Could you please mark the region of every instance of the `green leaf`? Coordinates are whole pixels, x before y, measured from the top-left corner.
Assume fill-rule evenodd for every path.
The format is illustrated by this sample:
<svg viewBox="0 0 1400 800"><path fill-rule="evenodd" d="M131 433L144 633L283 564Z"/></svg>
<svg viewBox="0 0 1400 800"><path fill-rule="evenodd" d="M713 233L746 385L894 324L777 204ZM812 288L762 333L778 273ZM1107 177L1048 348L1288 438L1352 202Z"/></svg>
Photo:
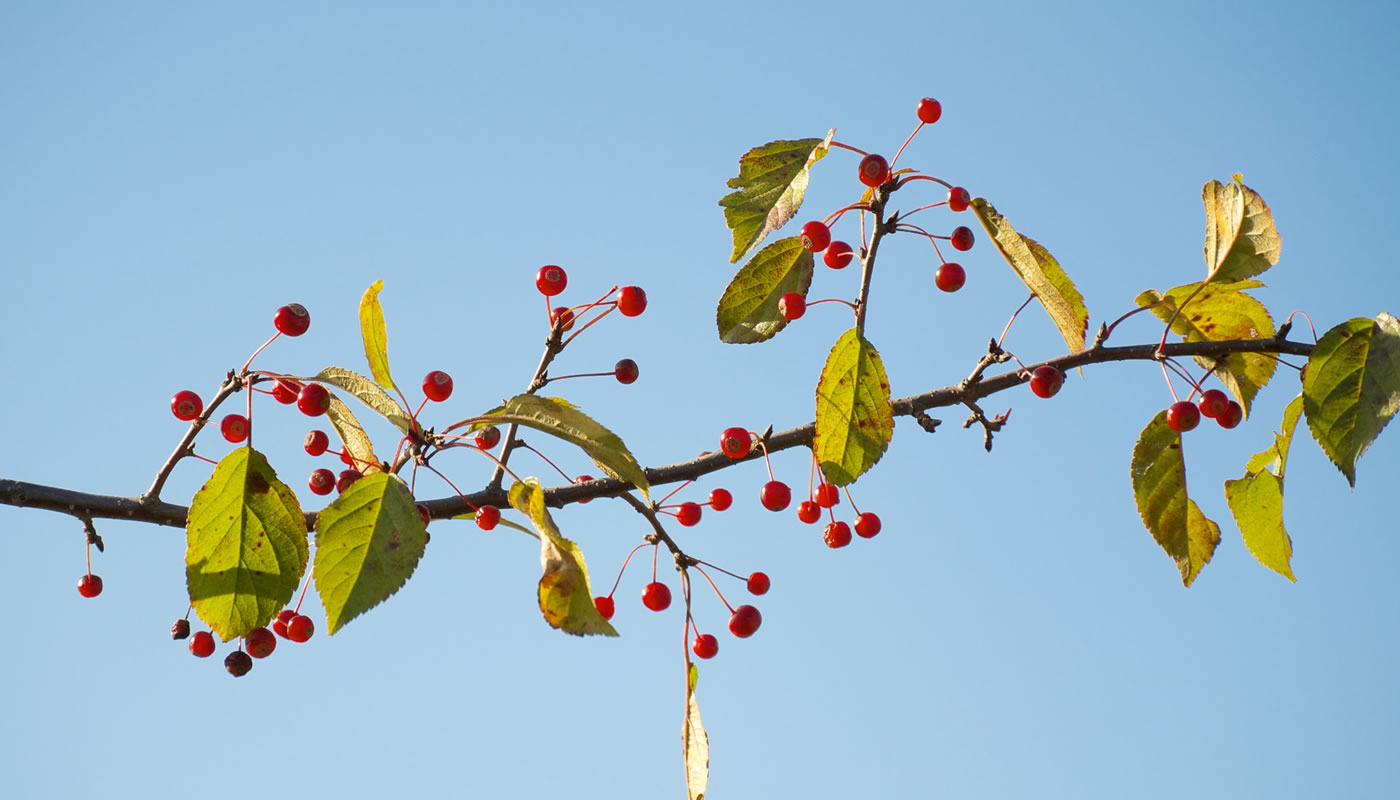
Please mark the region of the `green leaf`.
<svg viewBox="0 0 1400 800"><path fill-rule="evenodd" d="M695 695L695 688L698 681L698 667L693 663L689 663L687 671L687 709L683 733L683 747L689 800L703 800L707 790L709 758L708 736L702 724L699 707Z"/></svg>
<svg viewBox="0 0 1400 800"><path fill-rule="evenodd" d="M1355 464L1400 408L1400 321L1383 311L1375 321L1358 317L1341 324L1324 333L1309 359L1303 384L1304 410L1310 430L1326 454L1355 488Z"/></svg>
<svg viewBox="0 0 1400 800"><path fill-rule="evenodd" d="M716 317L720 340L727 343L754 343L769 340L786 326L788 322L779 311L779 302L784 293L797 292L805 298L813 276L814 255L802 246L800 237L787 237L769 244L742 267L728 286L719 302Z"/></svg>
<svg viewBox="0 0 1400 800"><path fill-rule="evenodd" d="M301 381L317 381L330 384L351 393L367 406L385 418L403 433L408 433L412 427L412 421L408 414L377 384L366 377L347 369L328 365L313 377L297 378Z"/></svg>
<svg viewBox="0 0 1400 800"><path fill-rule="evenodd" d="M1024 283L1040 302L1059 331L1072 353L1084 349L1089 315L1082 296L1062 268L1046 249L1034 240L1017 233L989 202L982 198L973 198L972 207L999 251Z"/></svg>
<svg viewBox="0 0 1400 800"><path fill-rule="evenodd" d="M186 573L189 595L196 614L226 642L267 624L290 600L304 574L308 558L307 528L298 500L290 488L280 482L263 455L248 447L238 447L225 456L191 502L187 527Z"/></svg>
<svg viewBox="0 0 1400 800"><path fill-rule="evenodd" d="M379 471L379 462L373 451L371 441L356 418L345 404L333 392L330 396L330 404L326 415L340 438L345 448L356 461L355 468L363 472Z"/></svg>
<svg viewBox="0 0 1400 800"><path fill-rule="evenodd" d="M538 585L538 602L544 618L552 627L574 635L618 635L615 629L596 611L583 552L576 544L562 536L545 507L543 491L533 478L515 483L508 494L511 505L529 518L540 534L542 575Z"/></svg>
<svg viewBox="0 0 1400 800"><path fill-rule="evenodd" d="M1269 339L1275 335L1273 320L1264 305L1243 291L1264 286L1256 280L1235 283L1189 284L1171 289L1164 295L1154 290L1145 291L1135 299L1139 306L1150 306L1153 313L1165 322L1173 317L1172 330L1188 342L1221 341L1240 339ZM1197 363L1213 371L1241 405L1247 417L1257 393L1274 375L1276 359L1265 353L1236 353L1223 358L1195 357Z"/></svg>
<svg viewBox="0 0 1400 800"><path fill-rule="evenodd" d="M313 577L327 615L328 633L333 634L352 620L395 594L410 578L423 555L427 539L425 526L417 511L412 493L397 476L382 472L356 480L329 506L319 514L316 526L316 552Z"/></svg>
<svg viewBox="0 0 1400 800"><path fill-rule="evenodd" d="M735 263L773 231L779 228L792 218L800 207L810 178L810 167L825 156L835 131L833 127L824 139L811 138L792 141L775 141L752 149L740 158L739 174L726 184L735 191L725 196L718 204L724 208L725 220L733 235L733 249L730 261Z"/></svg>
<svg viewBox="0 0 1400 800"><path fill-rule="evenodd" d="M1291 570L1291 540L1284 526L1282 516L1284 471L1291 439L1302 411L1303 401L1300 395L1285 409L1281 433L1275 434L1275 445L1251 458L1246 467L1246 473L1243 478L1225 481L1226 498L1247 547L1260 563L1292 581L1297 581ZM1277 471L1269 470L1276 465Z"/></svg>
<svg viewBox="0 0 1400 800"><path fill-rule="evenodd" d="M368 363L375 381L387 389L395 388L390 373L387 357L387 333L382 309L378 296L383 287L383 280L376 280L365 292L360 303L359 312L363 342Z"/></svg>
<svg viewBox="0 0 1400 800"><path fill-rule="evenodd" d="M1233 183L1227 185L1213 180L1204 184L1202 192L1207 219L1204 252L1208 270L1207 282L1233 283L1258 275L1277 263L1282 245L1269 208L1259 195L1242 183L1236 174Z"/></svg>
<svg viewBox="0 0 1400 800"><path fill-rule="evenodd" d="M841 336L830 351L816 389L816 420L813 450L827 482L839 486L847 486L868 470L880 459L892 438L894 422L889 383L880 356L873 346L853 328Z"/></svg>
<svg viewBox="0 0 1400 800"><path fill-rule="evenodd" d="M1166 423L1166 411L1161 411L1144 429L1133 451L1131 475L1136 504L1142 520L1157 542L1177 563L1184 585L1189 586L1210 559L1220 539L1218 526L1203 515L1198 506L1187 495L1181 436Z"/></svg>

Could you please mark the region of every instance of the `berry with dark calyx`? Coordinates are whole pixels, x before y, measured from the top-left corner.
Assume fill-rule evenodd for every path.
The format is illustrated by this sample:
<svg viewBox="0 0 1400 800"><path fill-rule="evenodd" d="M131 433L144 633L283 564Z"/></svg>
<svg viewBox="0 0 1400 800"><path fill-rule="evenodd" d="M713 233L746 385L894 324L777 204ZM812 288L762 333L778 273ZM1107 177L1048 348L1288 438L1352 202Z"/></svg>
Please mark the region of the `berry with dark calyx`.
<svg viewBox="0 0 1400 800"><path fill-rule="evenodd" d="M723 511L729 508L732 504L732 495L728 490L721 488L716 488L710 493L708 502L712 509L716 511Z"/></svg>
<svg viewBox="0 0 1400 800"><path fill-rule="evenodd" d="M302 615L296 615L287 626L287 638L295 642L303 643L309 640L314 633L314 623L308 616Z"/></svg>
<svg viewBox="0 0 1400 800"><path fill-rule="evenodd" d="M352 469L348 469L340 472L337 478L335 486L340 493L344 493L352 484L363 476L359 470Z"/></svg>
<svg viewBox="0 0 1400 800"><path fill-rule="evenodd" d="M568 331L573 328L575 320L575 314L573 310L564 306L554 307L550 314L551 326L558 326L561 331Z"/></svg>
<svg viewBox="0 0 1400 800"><path fill-rule="evenodd" d="M475 523L481 530L491 530L495 528L499 521L500 517L500 511L496 506L490 505L484 505L479 508L474 516Z"/></svg>
<svg viewBox="0 0 1400 800"><path fill-rule="evenodd" d="M953 248L960 251L965 251L969 250L973 247L975 239L972 230L966 226L959 226L950 234L950 242Z"/></svg>
<svg viewBox="0 0 1400 800"><path fill-rule="evenodd" d="M276 649L276 637L271 631L263 627L252 630L245 638L245 648L250 656L261 659L271 654Z"/></svg>
<svg viewBox="0 0 1400 800"><path fill-rule="evenodd" d="M639 375L639 369L637 363L631 359L621 359L615 364L614 371L615 378L621 383L625 385L630 384L636 381Z"/></svg>
<svg viewBox="0 0 1400 800"><path fill-rule="evenodd" d="M275 634L283 638L288 638L288 624L298 615L294 609L288 608L281 611L272 623L272 629Z"/></svg>
<svg viewBox="0 0 1400 800"><path fill-rule="evenodd" d="M297 400L298 409L303 413L309 416L320 416L325 414L330 406L330 392L323 385L312 383L304 386L299 393Z"/></svg>
<svg viewBox="0 0 1400 800"><path fill-rule="evenodd" d="M584 474L577 476L574 480L575 485L589 482L595 479L590 475ZM590 502L592 498L586 498L576 501L580 504L586 504Z"/></svg>
<svg viewBox="0 0 1400 800"><path fill-rule="evenodd" d="M785 483L775 480L771 480L762 487L760 494L760 499L763 506L771 511L782 511L790 505L791 495L790 489Z"/></svg>
<svg viewBox="0 0 1400 800"><path fill-rule="evenodd" d="M556 265L547 265L540 268L537 274L536 283L537 289L548 298L559 294L567 287L567 275L563 269Z"/></svg>
<svg viewBox="0 0 1400 800"><path fill-rule="evenodd" d="M172 397L171 404L172 414L182 421L190 421L199 417L203 410L203 403L198 394L189 390L181 390Z"/></svg>
<svg viewBox="0 0 1400 800"><path fill-rule="evenodd" d="M864 512L859 514L854 522L854 530L857 535L863 538L872 538L878 534L881 530L881 522L878 516L871 512Z"/></svg>
<svg viewBox="0 0 1400 800"><path fill-rule="evenodd" d="M647 297L644 290L636 286L627 286L620 290L617 306L619 312L628 317L636 317L643 313L647 305Z"/></svg>
<svg viewBox="0 0 1400 800"><path fill-rule="evenodd" d="M253 665L252 658L246 653L240 650L229 653L224 662L225 668L228 673L236 678L244 676L251 670Z"/></svg>
<svg viewBox="0 0 1400 800"><path fill-rule="evenodd" d="M289 405L297 402L302 385L298 382L283 378L279 378L275 380L272 394L275 400L284 405Z"/></svg>
<svg viewBox="0 0 1400 800"><path fill-rule="evenodd" d="M823 538L827 546L833 549L848 546L852 540L852 533L849 525L841 521L835 521L828 524L824 529Z"/></svg>
<svg viewBox="0 0 1400 800"><path fill-rule="evenodd" d="M940 102L930 97L926 97L919 100L916 110L917 115L923 124L932 124L937 122L941 117L942 110Z"/></svg>
<svg viewBox="0 0 1400 800"><path fill-rule="evenodd" d="M423 392L426 398L434 402L441 402L446 400L451 396L453 389L453 381L449 374L441 370L433 370L424 377L422 384Z"/></svg>
<svg viewBox="0 0 1400 800"><path fill-rule="evenodd" d="M1178 401L1167 409L1167 423L1175 432L1182 433L1192 430L1197 427L1200 421L1200 413L1196 405L1188 401Z"/></svg>
<svg viewBox="0 0 1400 800"><path fill-rule="evenodd" d="M669 589L664 583L652 582L645 586L642 595L642 601L648 609L658 612L665 610L671 603L671 593Z"/></svg>
<svg viewBox="0 0 1400 800"><path fill-rule="evenodd" d="M810 252L820 252L826 249L831 241L829 228L821 221L814 220L806 223L802 227L800 236L803 247Z"/></svg>
<svg viewBox="0 0 1400 800"><path fill-rule="evenodd" d="M750 593L754 595L763 595L767 593L771 585L770 578L763 572L757 571L750 574L747 579L747 588Z"/></svg>
<svg viewBox="0 0 1400 800"><path fill-rule="evenodd" d="M222 420L220 426L221 433L226 440L232 443L239 443L247 440L249 427L247 418L238 414L228 414Z"/></svg>
<svg viewBox="0 0 1400 800"><path fill-rule="evenodd" d="M821 507L815 502L811 500L804 500L799 505L797 513L798 518L803 522L809 524L817 523L821 516Z"/></svg>
<svg viewBox="0 0 1400 800"><path fill-rule="evenodd" d="M94 574L89 573L82 576L78 583L78 590L81 596L88 598L93 598L97 596L102 592L103 586L103 582L101 578Z"/></svg>
<svg viewBox="0 0 1400 800"><path fill-rule="evenodd" d="M712 658L717 654L719 646L716 637L710 634L700 634L695 637L692 647L692 650L696 656L702 659L708 659Z"/></svg>
<svg viewBox="0 0 1400 800"><path fill-rule="evenodd" d="M1198 403L1198 408L1203 416L1214 419L1219 417L1226 409L1229 402L1228 396L1222 391L1218 389L1209 389L1202 393Z"/></svg>
<svg viewBox="0 0 1400 800"><path fill-rule="evenodd" d="M171 628L171 636L173 640L181 640L190 637L191 628L188 619L177 619Z"/></svg>
<svg viewBox="0 0 1400 800"><path fill-rule="evenodd" d="M877 154L871 154L864 157L859 165L858 175L862 184L871 187L877 187L888 181L890 177L890 171L888 163L884 157Z"/></svg>
<svg viewBox="0 0 1400 800"><path fill-rule="evenodd" d="M935 284L940 290L950 293L958 291L965 283L966 276L964 268L956 262L945 262L935 272Z"/></svg>
<svg viewBox="0 0 1400 800"><path fill-rule="evenodd" d="M320 468L313 471L310 476L308 482L308 486L313 493L319 495L326 495L336 488L337 482L336 475L330 469Z"/></svg>
<svg viewBox="0 0 1400 800"><path fill-rule="evenodd" d="M948 189L947 200L949 209L955 212L960 212L964 211L969 207L971 198L968 192L965 188L958 186Z"/></svg>
<svg viewBox="0 0 1400 800"><path fill-rule="evenodd" d="M1232 429L1239 425L1243 418L1243 410L1241 404L1231 399L1227 404L1226 408L1216 419L1217 423L1223 428L1228 429Z"/></svg>
<svg viewBox="0 0 1400 800"><path fill-rule="evenodd" d="M752 449L752 437L746 429L738 427L732 427L724 430L720 441L722 450L730 459L740 459L748 456Z"/></svg>
<svg viewBox="0 0 1400 800"><path fill-rule="evenodd" d="M281 333L290 337L296 337L305 333L308 329L311 321L309 313L305 307L297 303L292 303L279 307L276 311L274 317L274 326Z"/></svg>
<svg viewBox="0 0 1400 800"><path fill-rule="evenodd" d="M793 321L801 317L805 314L806 304L805 299L801 294L794 292L785 293L780 299L779 304L779 312L787 321Z"/></svg>
<svg viewBox="0 0 1400 800"><path fill-rule="evenodd" d="M304 449L307 454L313 456L319 456L325 453L329 446L329 437L325 432L318 430L309 431L304 440Z"/></svg>
<svg viewBox="0 0 1400 800"><path fill-rule="evenodd" d="M741 605L733 611L729 623L729 628L732 634L740 638L746 638L752 635L760 627L762 619L758 609L750 605Z"/></svg>
<svg viewBox="0 0 1400 800"><path fill-rule="evenodd" d="M823 261L828 267L834 269L841 269L847 266L854 258L854 253L851 245L843 241L831 241L824 254Z"/></svg>
<svg viewBox="0 0 1400 800"><path fill-rule="evenodd" d="M702 512L701 506L693 502L687 502L681 504L677 509L676 516L679 523L683 526L689 527L698 524L701 518Z"/></svg>
<svg viewBox="0 0 1400 800"><path fill-rule="evenodd" d="M206 658L212 655L216 647L216 642L212 634L208 631L199 631L192 636L189 641L188 647L191 653L197 657L202 658Z"/></svg>
<svg viewBox="0 0 1400 800"><path fill-rule="evenodd" d="M493 426L488 426L477 431L474 438L474 442L477 447L484 450L488 450L493 448L499 443L500 437L500 433L499 429Z"/></svg>
<svg viewBox="0 0 1400 800"><path fill-rule="evenodd" d="M836 486L823 482L818 485L815 492L814 499L818 506L825 508L830 508L840 504L840 495L839 490Z"/></svg>
<svg viewBox="0 0 1400 800"><path fill-rule="evenodd" d="M1029 382L1032 393L1042 398L1049 398L1054 396L1060 389L1063 383L1063 373L1055 367L1048 365L1042 365L1033 369Z"/></svg>
<svg viewBox="0 0 1400 800"><path fill-rule="evenodd" d="M426 505L420 503L415 505L415 507L425 527L431 523L431 513Z"/></svg>
<svg viewBox="0 0 1400 800"><path fill-rule="evenodd" d="M599 596L594 598L594 606L598 613L606 620L610 620L613 616L615 612L615 605L612 596Z"/></svg>

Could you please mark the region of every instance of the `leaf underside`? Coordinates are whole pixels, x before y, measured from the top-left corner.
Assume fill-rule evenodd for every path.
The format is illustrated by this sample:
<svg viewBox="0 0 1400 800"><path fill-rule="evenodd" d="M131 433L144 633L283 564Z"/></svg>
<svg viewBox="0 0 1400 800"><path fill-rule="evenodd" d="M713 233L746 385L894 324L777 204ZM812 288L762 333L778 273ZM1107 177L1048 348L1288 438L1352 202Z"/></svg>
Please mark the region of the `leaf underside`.
<svg viewBox="0 0 1400 800"><path fill-rule="evenodd" d="M814 264L813 254L804 248L799 237L787 237L773 242L761 250L741 268L727 287L717 307L716 319L720 341L728 343L754 343L769 340L787 325L789 321L779 312L779 302L784 294L795 292L805 297L812 281Z"/></svg>
<svg viewBox="0 0 1400 800"><path fill-rule="evenodd" d="M687 710L683 733L683 750L689 800L702 800L707 792L709 757L708 736L703 726L695 693L695 689L698 682L698 667L693 663L689 663L687 671Z"/></svg>
<svg viewBox="0 0 1400 800"><path fill-rule="evenodd" d="M547 623L557 629L575 635L618 635L612 625L596 611L583 552L574 542L562 536L545 507L543 491L533 478L512 485L509 495L511 506L526 515L538 531L541 548L542 575L537 588L539 607Z"/></svg>
<svg viewBox="0 0 1400 800"><path fill-rule="evenodd" d="M1400 320L1383 311L1375 320L1356 318L1337 325L1322 336L1309 359L1303 383L1304 412L1310 430L1327 456L1354 487L1356 462L1400 409Z"/></svg>
<svg viewBox="0 0 1400 800"><path fill-rule="evenodd" d="M810 167L825 156L835 131L833 127L824 139L779 140L751 149L740 158L739 175L728 181L728 187L735 190L720 200L727 226L732 230L733 244L730 263L736 262L760 243L767 235L781 227L792 218L800 207L810 178Z"/></svg>
<svg viewBox="0 0 1400 800"><path fill-rule="evenodd" d="M892 437L894 424L889 382L880 356L873 346L853 328L842 335L830 351L816 388L816 422L812 449L827 482L837 486L849 485L871 468L883 455Z"/></svg>
<svg viewBox="0 0 1400 800"><path fill-rule="evenodd" d="M314 376L297 379L304 382L313 381L327 383L348 392L353 395L369 408L385 418L403 433L408 433L412 425L409 415L375 382L364 376L344 368L332 366L327 366Z"/></svg>
<svg viewBox="0 0 1400 800"><path fill-rule="evenodd" d="M1206 517L1187 494L1181 436L1166 423L1166 411L1160 411L1144 430L1133 450L1131 476L1135 499L1140 516L1154 539L1177 564L1184 585L1190 586L1212 555L1220 540L1219 527Z"/></svg>
<svg viewBox="0 0 1400 800"><path fill-rule="evenodd" d="M343 401L331 392L329 406L326 416L347 450L355 461L355 468L366 474L380 470L379 462L373 451L371 441L358 420Z"/></svg>
<svg viewBox="0 0 1400 800"><path fill-rule="evenodd" d="M1260 196L1236 177L1233 183L1225 184L1212 180L1203 185L1202 195L1207 219L1204 250L1209 282L1232 283L1256 276L1277 263L1281 249L1281 243L1270 209Z"/></svg>

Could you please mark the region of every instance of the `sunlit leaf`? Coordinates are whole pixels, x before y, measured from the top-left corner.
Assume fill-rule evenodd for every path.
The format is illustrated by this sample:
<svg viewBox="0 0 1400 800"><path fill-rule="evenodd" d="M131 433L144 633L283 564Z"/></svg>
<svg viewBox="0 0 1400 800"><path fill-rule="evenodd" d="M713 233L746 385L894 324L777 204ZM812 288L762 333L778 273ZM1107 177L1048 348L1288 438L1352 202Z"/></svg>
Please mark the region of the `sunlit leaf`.
<svg viewBox="0 0 1400 800"><path fill-rule="evenodd" d="M689 800L702 800L707 792L709 757L708 736L703 726L695 693L695 689L698 682L698 667L692 662L688 667L687 682L687 709L683 734L683 744Z"/></svg>
<svg viewBox="0 0 1400 800"><path fill-rule="evenodd" d="M1356 462L1400 408L1400 321L1383 311L1375 320L1356 318L1336 326L1323 335L1309 359L1303 384L1304 411L1310 430L1326 454L1354 487Z"/></svg>
<svg viewBox="0 0 1400 800"><path fill-rule="evenodd" d="M1243 478L1225 481L1226 498L1247 547L1260 563L1291 580L1296 580L1291 568L1292 546L1282 518L1284 474L1291 440L1303 407L1303 398L1299 396L1285 409L1281 432L1277 433L1272 447L1255 455L1249 461Z"/></svg>
<svg viewBox="0 0 1400 800"><path fill-rule="evenodd" d="M1166 411L1160 411L1143 431L1134 449L1131 468L1132 485L1139 514L1156 541L1177 563L1184 585L1189 586L1210 559L1220 539L1218 526L1204 516L1197 505L1187 495L1181 436L1166 423Z"/></svg>
<svg viewBox="0 0 1400 800"><path fill-rule="evenodd" d="M387 389L395 388L390 373L387 357L387 333L382 309L378 296L383 287L383 280L377 280L367 289L362 298L359 309L362 336L367 360L374 378L380 385Z"/></svg>
<svg viewBox="0 0 1400 800"><path fill-rule="evenodd" d="M817 406L813 450L826 480L837 486L849 485L880 459L892 438L894 424L890 388L881 358L875 348L853 328L840 337L831 350L818 382L816 393Z"/></svg>
<svg viewBox="0 0 1400 800"><path fill-rule="evenodd" d="M1204 254L1208 269L1207 282L1232 283L1256 276L1278 262L1281 242L1269 208L1259 195L1243 184L1237 174L1232 184L1223 184L1213 180L1204 184L1202 192L1206 215L1206 228Z"/></svg>
<svg viewBox="0 0 1400 800"><path fill-rule="evenodd" d="M789 141L775 141L752 149L740 158L739 175L727 181L729 188L737 190L723 197L719 204L724 208L725 221L734 236L731 263L736 262L773 231L779 228L793 217L801 205L809 180L811 166L826 155L835 128L823 139L814 138Z"/></svg>
<svg viewBox="0 0 1400 800"><path fill-rule="evenodd" d="M327 615L328 633L333 634L349 622L395 594L410 578L423 555L427 539L425 526L407 486L396 476L381 472L355 481L329 506L319 514L316 526L316 553L313 570L313 577Z"/></svg>
<svg viewBox="0 0 1400 800"><path fill-rule="evenodd" d="M262 454L248 447L239 447L225 456L191 502L187 527L186 573L190 601L197 615L225 641L244 636L253 629L267 624L290 600L304 573L308 558L308 536L302 511L293 490L280 482Z"/></svg>
<svg viewBox="0 0 1400 800"><path fill-rule="evenodd" d="M541 564L543 573L538 585L539 606L545 619L552 627L574 635L598 635L617 636L617 631L596 610L583 553L575 543L562 536L545 507L543 492L535 479L514 483L508 495L512 507L526 515L538 530L541 547Z"/></svg>
<svg viewBox="0 0 1400 800"><path fill-rule="evenodd" d="M333 366L328 366L312 377L297 379L301 381L318 381L331 384L352 394L368 407L381 415L402 432L408 433L412 426L410 416L378 384L366 377L347 369Z"/></svg>
<svg viewBox="0 0 1400 800"><path fill-rule="evenodd" d="M786 326L788 322L779 311L779 302L784 293L795 292L805 297L813 276L814 256L804 248L799 237L788 237L769 244L742 267L728 286L719 302L716 317L720 340L729 343L754 343L770 339Z"/></svg>
<svg viewBox="0 0 1400 800"><path fill-rule="evenodd" d="M340 438L344 447L356 461L355 468L366 473L379 470L379 462L373 451L371 441L356 418L345 404L333 392L330 396L330 404L326 415Z"/></svg>

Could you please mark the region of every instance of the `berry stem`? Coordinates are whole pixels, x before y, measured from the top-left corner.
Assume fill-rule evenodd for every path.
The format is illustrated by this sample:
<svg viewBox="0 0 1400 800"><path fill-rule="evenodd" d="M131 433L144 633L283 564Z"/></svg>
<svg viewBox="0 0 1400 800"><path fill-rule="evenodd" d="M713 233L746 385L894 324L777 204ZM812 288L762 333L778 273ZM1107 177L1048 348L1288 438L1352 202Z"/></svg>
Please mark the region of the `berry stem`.
<svg viewBox="0 0 1400 800"><path fill-rule="evenodd" d="M1302 315L1308 323L1314 340L1315 345L1318 339L1315 327L1309 315L1305 312L1301 310L1294 310L1288 317L1285 323L1285 327L1291 327L1294 315Z"/></svg>
<svg viewBox="0 0 1400 800"><path fill-rule="evenodd" d="M863 156L870 155L865 151L845 144L835 140L830 142L830 146L847 150Z"/></svg>
<svg viewBox="0 0 1400 800"><path fill-rule="evenodd" d="M280 330L271 336L267 341L253 352L240 370L240 374L246 374L249 370L251 364L256 357L282 335Z"/></svg>
<svg viewBox="0 0 1400 800"><path fill-rule="evenodd" d="M668 500L677 493L693 482L692 480L687 480L681 483L662 498L654 503L655 506L659 508Z"/></svg>
<svg viewBox="0 0 1400 800"><path fill-rule="evenodd" d="M696 569L707 581L714 590L716 594L731 614L733 614L734 610L721 591L707 572L697 564Z"/></svg>
<svg viewBox="0 0 1400 800"><path fill-rule="evenodd" d="M620 569L612 589L607 596L610 597L615 593L620 583L621 578L631 559L636 552L649 544L648 542L643 542L632 549L629 553Z"/></svg>
<svg viewBox="0 0 1400 800"><path fill-rule="evenodd" d="M908 136L905 141L898 150L889 164L889 169L891 174L895 172L895 167L900 157L908 145L912 140L926 124L921 121Z"/></svg>
<svg viewBox="0 0 1400 800"><path fill-rule="evenodd" d="M1033 291L1025 302L1021 304L1008 321L1001 335L996 341L997 347L1001 347L1012 325L1018 316L1030 303L1038 297Z"/></svg>
<svg viewBox="0 0 1400 800"><path fill-rule="evenodd" d="M168 458L158 471L150 487L137 498L137 504L144 506L152 506L160 502L160 493L177 463L183 458L193 454L192 443L219 405L235 392L252 383L246 376L230 372L225 379L201 415L192 420L185 433Z"/></svg>

